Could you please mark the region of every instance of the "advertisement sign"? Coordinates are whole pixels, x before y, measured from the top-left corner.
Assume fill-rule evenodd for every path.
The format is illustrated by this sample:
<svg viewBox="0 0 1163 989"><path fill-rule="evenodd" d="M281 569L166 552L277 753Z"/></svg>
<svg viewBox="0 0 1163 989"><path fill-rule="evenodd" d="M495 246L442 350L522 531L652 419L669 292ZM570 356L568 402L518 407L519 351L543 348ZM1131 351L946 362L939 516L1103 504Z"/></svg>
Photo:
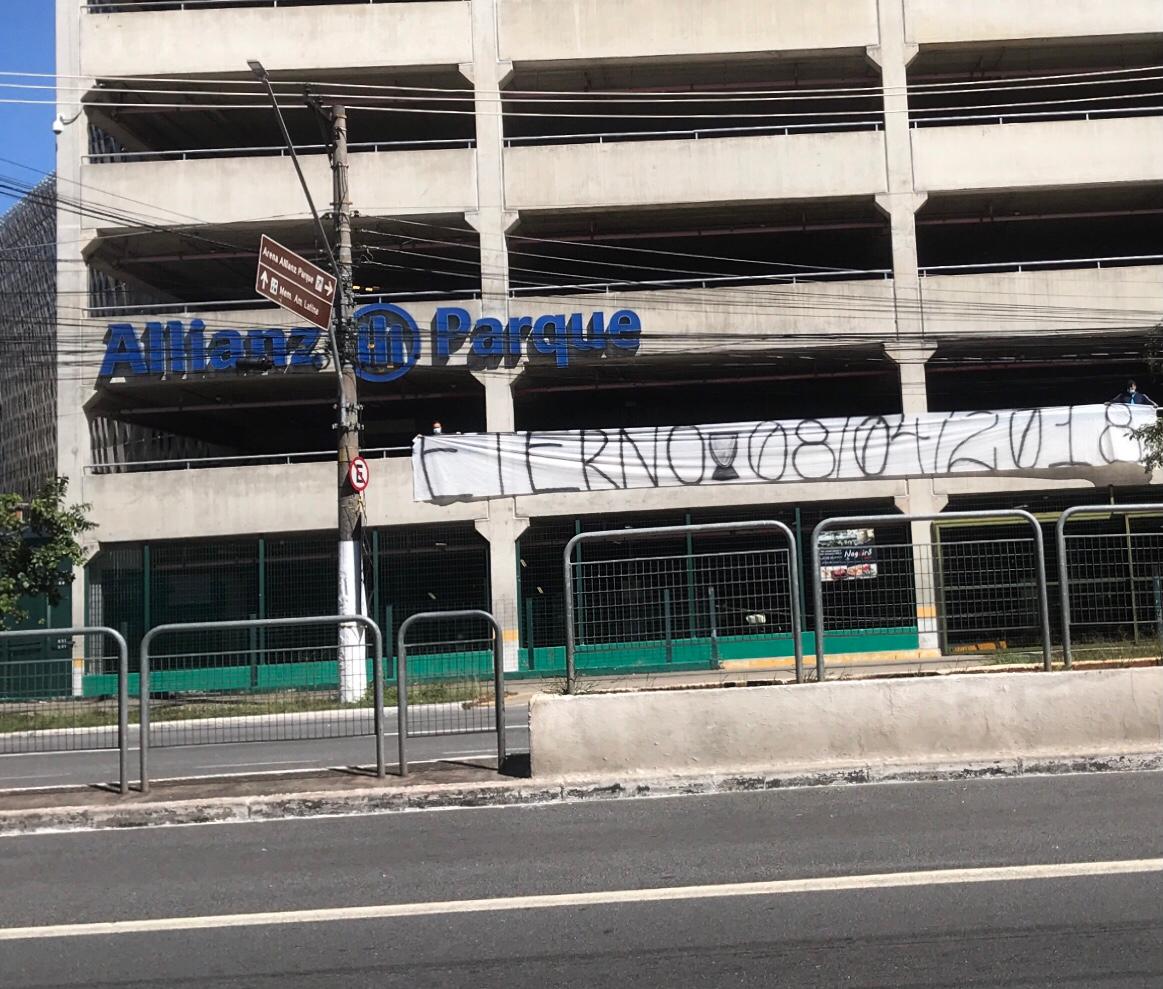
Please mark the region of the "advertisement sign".
<svg viewBox="0 0 1163 989"><path fill-rule="evenodd" d="M821 533L819 538L821 571L820 575L822 582L833 582L854 579L868 579L877 577L877 567L874 543L874 531L870 529L831 530Z"/></svg>

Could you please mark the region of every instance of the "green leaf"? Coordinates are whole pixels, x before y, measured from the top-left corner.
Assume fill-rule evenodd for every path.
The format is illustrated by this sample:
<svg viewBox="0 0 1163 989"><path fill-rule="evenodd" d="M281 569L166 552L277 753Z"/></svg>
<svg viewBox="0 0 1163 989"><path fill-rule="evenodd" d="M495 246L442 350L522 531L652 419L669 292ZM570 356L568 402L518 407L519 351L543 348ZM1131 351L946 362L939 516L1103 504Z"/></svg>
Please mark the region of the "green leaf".
<svg viewBox="0 0 1163 989"><path fill-rule="evenodd" d="M11 627L27 617L19 603L22 596L35 597L46 596L52 605L60 602L63 591L73 580L73 569L85 562L85 553L78 538L96 527L86 516L91 506L80 504L66 505L68 480L59 476L48 483L27 503L17 494L0 493L0 629Z"/></svg>

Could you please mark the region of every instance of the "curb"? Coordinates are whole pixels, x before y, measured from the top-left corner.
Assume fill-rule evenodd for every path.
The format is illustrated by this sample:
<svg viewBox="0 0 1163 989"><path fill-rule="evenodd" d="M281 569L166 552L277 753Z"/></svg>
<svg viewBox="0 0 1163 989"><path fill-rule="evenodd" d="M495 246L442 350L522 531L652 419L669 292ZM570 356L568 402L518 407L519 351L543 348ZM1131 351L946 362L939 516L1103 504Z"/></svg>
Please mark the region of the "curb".
<svg viewBox="0 0 1163 989"><path fill-rule="evenodd" d="M390 790L374 789L218 798L109 806L98 805L0 812L0 837L51 832L296 819L392 813L411 811L567 803L595 800L748 792L779 789L878 783L970 780L988 778L1163 770L1163 753L1143 755L1058 756L911 767L856 765L796 773L767 772L647 778L599 779L589 778L540 783L523 780L496 783L425 785Z"/></svg>

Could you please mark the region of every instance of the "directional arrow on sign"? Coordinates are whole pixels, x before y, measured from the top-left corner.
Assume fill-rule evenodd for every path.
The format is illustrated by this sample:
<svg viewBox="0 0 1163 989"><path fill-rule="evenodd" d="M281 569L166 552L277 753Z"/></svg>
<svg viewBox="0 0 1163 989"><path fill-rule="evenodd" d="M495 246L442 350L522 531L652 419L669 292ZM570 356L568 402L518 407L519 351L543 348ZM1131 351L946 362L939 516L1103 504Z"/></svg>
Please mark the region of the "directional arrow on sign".
<svg viewBox="0 0 1163 989"><path fill-rule="evenodd" d="M320 328L326 329L330 327L337 283L333 275L265 235L261 237L255 287L257 293Z"/></svg>

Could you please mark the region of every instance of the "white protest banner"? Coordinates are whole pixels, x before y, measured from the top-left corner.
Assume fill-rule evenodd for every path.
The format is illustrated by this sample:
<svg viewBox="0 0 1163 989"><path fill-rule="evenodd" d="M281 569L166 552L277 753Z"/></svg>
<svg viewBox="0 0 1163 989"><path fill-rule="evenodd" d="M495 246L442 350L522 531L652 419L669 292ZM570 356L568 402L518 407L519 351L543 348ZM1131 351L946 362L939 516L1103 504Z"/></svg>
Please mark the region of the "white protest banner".
<svg viewBox="0 0 1163 989"><path fill-rule="evenodd" d="M874 416L614 429L420 436L413 443L414 497L417 501L453 501L545 493L732 484L936 476L967 473L1025 472L1139 463L1143 449L1131 431L1155 420L1155 408L1117 404L1035 409Z"/></svg>

